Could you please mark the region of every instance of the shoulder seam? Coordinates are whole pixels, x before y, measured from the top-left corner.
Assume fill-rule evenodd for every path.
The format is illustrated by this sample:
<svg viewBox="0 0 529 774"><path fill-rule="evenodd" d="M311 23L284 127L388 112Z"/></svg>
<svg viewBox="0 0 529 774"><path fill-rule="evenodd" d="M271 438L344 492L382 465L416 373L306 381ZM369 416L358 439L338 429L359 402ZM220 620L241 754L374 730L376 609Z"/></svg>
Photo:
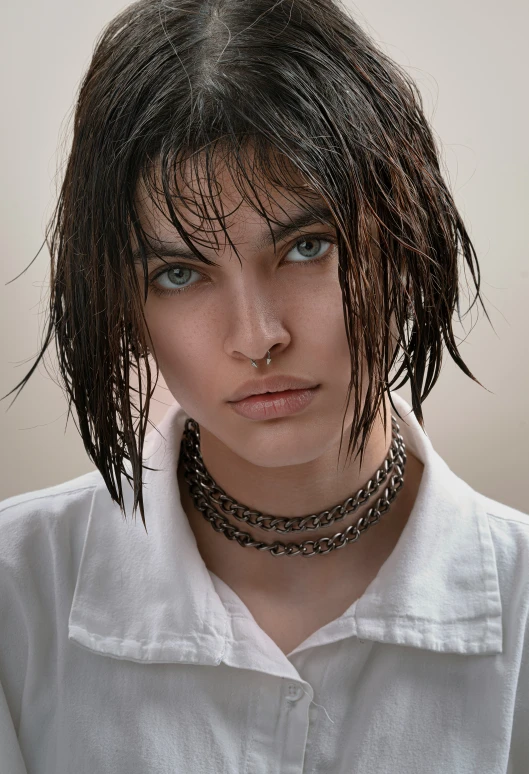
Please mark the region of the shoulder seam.
<svg viewBox="0 0 529 774"><path fill-rule="evenodd" d="M66 489L63 491L59 491L52 493L40 495L35 495L34 497L30 497L8 505L0 509L0 514L7 512L11 508L13 508L22 503L32 502L43 499L47 499L55 497L59 495L69 495L84 491L96 489L97 483L94 484L73 489Z"/></svg>
<svg viewBox="0 0 529 774"><path fill-rule="evenodd" d="M487 511L486 510L487 515L502 520L525 525L525 526L529 527L529 521L524 521L524 520L505 516ZM529 514L527 519L529 520Z"/></svg>

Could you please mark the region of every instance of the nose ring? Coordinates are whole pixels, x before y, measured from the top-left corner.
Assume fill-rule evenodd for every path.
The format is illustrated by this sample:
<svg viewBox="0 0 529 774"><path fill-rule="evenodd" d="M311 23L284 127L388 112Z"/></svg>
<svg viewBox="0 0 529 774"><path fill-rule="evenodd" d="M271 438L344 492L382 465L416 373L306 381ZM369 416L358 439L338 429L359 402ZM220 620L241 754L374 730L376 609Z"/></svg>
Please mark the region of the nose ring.
<svg viewBox="0 0 529 774"><path fill-rule="evenodd" d="M271 362L271 358L270 351L267 351L266 356L266 363L268 366ZM252 366L256 367L257 369L257 364L252 358L251 361Z"/></svg>

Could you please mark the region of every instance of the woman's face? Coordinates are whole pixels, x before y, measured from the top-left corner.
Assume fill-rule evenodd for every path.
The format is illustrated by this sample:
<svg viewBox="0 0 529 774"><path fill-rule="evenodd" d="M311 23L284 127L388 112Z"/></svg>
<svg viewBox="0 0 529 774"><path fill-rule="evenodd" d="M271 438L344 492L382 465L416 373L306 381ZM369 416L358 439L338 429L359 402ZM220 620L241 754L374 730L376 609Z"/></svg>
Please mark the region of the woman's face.
<svg viewBox="0 0 529 774"><path fill-rule="evenodd" d="M275 467L311 462L339 444L350 372L350 357L345 331L334 228L323 222L312 223L273 244L268 241L271 233L266 222L238 194L227 172L222 184L222 211L229 214L225 225L241 256L241 263L218 225L202 221L188 210L181 214L197 228L197 248L218 263L217 267L178 257L155 258L149 265L150 290L144 309L155 356L169 391L188 414L219 441L248 462L258 466ZM279 418L255 420L236 414L229 402L244 382L271 376L292 375L319 386L311 403L300 412ZM142 224L152 241L164 242L163 248L186 249L173 226L148 199L139 197L138 203ZM286 224L300 215L302 205L274 190L269 210L274 218ZM215 237L200 230L216 227L220 247L215 245ZM270 349L272 363L266 366L265 357ZM255 359L259 368L252 367L251 358ZM209 237L210 248L202 243ZM193 230L187 227L192 240Z"/></svg>

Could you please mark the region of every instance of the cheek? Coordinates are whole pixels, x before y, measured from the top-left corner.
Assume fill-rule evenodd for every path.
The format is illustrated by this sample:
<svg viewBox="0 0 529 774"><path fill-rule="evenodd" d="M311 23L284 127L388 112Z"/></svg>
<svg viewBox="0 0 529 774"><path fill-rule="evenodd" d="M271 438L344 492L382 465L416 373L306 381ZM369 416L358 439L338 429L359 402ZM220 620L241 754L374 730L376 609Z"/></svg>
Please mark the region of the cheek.
<svg viewBox="0 0 529 774"><path fill-rule="evenodd" d="M328 284L324 292L307 294L304 301L298 308L294 325L299 336L306 342L318 347L318 355L327 362L333 362L337 367L344 358L349 359L349 352L343 310L341 289L337 280Z"/></svg>
<svg viewBox="0 0 529 774"><path fill-rule="evenodd" d="M200 398L202 391L206 394L214 376L214 350L215 345L211 334L211 330L218 330L211 322L204 318L200 319L188 313L183 314L176 310L177 303L154 303L146 315L154 350L160 371L169 390L180 403L189 405Z"/></svg>

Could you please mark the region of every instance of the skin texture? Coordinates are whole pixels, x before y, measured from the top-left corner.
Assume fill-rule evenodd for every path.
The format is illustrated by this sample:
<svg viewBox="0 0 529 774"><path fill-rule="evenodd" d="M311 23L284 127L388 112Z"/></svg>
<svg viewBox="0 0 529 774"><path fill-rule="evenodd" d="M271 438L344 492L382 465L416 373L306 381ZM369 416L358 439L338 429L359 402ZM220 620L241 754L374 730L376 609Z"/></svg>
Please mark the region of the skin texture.
<svg viewBox="0 0 529 774"><path fill-rule="evenodd" d="M210 248L198 243L198 248L219 264L218 268L175 258L165 260L194 270L181 272L176 281L191 286L184 292L161 297L150 291L145 308L152 350L170 393L200 425L202 457L212 477L237 501L264 513L287 517L309 515L334 506L363 487L383 463L391 442L391 422L385 431L380 416L370 437L361 470L358 459L344 467L348 433L353 411L353 398L347 412L341 458L337 462L350 367L337 268L336 246L322 241L318 255L328 251L329 260L312 266L306 251L318 249L299 240L318 234L333 238L334 230L327 224L314 224L275 246L257 249L258 239L270 233L266 222L239 196L228 173L221 179L223 208L230 237L242 254L242 266L220 229L218 249L212 236ZM357 542L324 556L273 557L266 552L245 548L217 533L194 508L180 469L178 474L182 503L206 565L240 594L258 621L285 650L312 631L341 613L360 595L393 549L405 525L416 497L423 466L408 450L405 483L384 519L361 535ZM226 402L245 380L272 375L292 374L322 386L306 410L285 418L257 421L239 417ZM336 534L355 522L376 502L374 497L354 514L329 527L288 536L247 527L230 516L240 529L250 532L257 540L295 542ZM138 203L142 224L151 238L182 245L175 228L139 189ZM292 215L300 208L297 202L275 190L269 210L278 220L289 221L274 201ZM158 258L149 267L150 278L169 266ZM167 274L155 280L161 288L174 288ZM200 229L201 219L187 210L184 216ZM264 363L267 350L272 354L271 366ZM285 636L281 610L289 622ZM260 364L257 370L251 366L250 357ZM297 626L295 611L302 611ZM386 396L389 419L392 409Z"/></svg>

